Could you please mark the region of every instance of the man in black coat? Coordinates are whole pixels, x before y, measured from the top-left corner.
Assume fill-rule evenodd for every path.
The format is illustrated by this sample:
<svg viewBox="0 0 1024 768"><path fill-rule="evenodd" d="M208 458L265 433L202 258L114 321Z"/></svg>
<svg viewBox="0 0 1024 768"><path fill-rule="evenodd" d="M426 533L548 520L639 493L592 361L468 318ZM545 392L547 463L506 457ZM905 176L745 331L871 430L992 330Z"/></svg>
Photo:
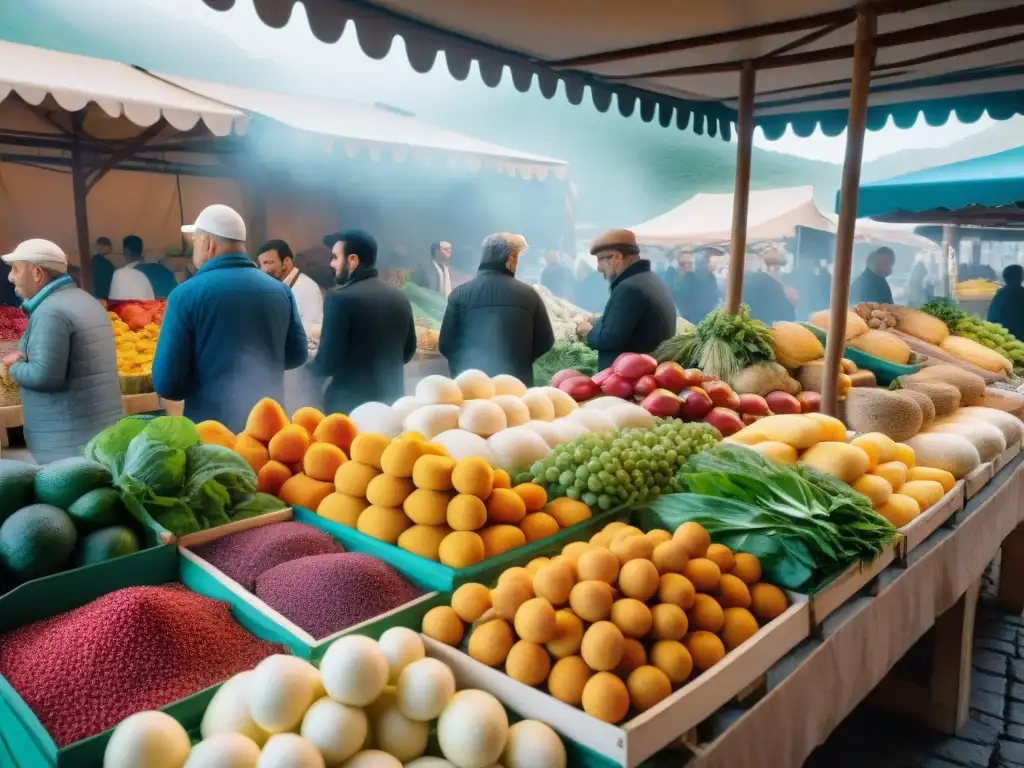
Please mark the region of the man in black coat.
<svg viewBox="0 0 1024 768"><path fill-rule="evenodd" d="M1024 275L1024 269L1019 265L1013 264L1006 267L1002 272L1004 285L998 289L993 298L988 311L987 318L989 322L1001 324L1018 340L1024 339Z"/></svg>
<svg viewBox="0 0 1024 768"><path fill-rule="evenodd" d="M315 374L331 380L324 395L327 413L347 413L367 401L391 402L404 394L404 365L411 360L416 350L416 335L411 304L404 292L380 279L376 268L377 244L373 236L363 230L353 229L338 233L331 263L340 286L327 294L319 349L312 364Z"/></svg>
<svg viewBox="0 0 1024 768"><path fill-rule="evenodd" d="M476 278L455 289L450 295L440 333L439 350L448 361L451 375L455 376L468 369L479 369L491 376L502 374L513 375L529 387L533 385L533 362L553 347L554 337L547 311L536 290L514 279L519 256L527 247L525 239L519 235L505 233L488 236L483 242L481 263Z"/></svg>
<svg viewBox="0 0 1024 768"><path fill-rule="evenodd" d="M592 326L587 322L581 323L577 332L588 345L599 352L599 369L608 368L619 355L625 352L650 353L661 343L675 334L676 324L676 309L666 283L653 272L649 261L640 259L635 234L628 230L620 229L607 232L592 243L590 251L597 258L599 271L611 284L611 292L603 314Z"/></svg>
<svg viewBox="0 0 1024 768"><path fill-rule="evenodd" d="M849 304L852 306L859 303L870 303L893 304L893 297L887 279L892 273L895 261L895 255L891 248L881 247L870 254L867 259L865 270L852 283L850 289Z"/></svg>
<svg viewBox="0 0 1024 768"><path fill-rule="evenodd" d="M450 267L452 252L451 242L441 241L431 244L431 258L429 262L424 262L415 268L411 276L413 282L422 287L440 294L442 298L448 299L452 291L452 277Z"/></svg>

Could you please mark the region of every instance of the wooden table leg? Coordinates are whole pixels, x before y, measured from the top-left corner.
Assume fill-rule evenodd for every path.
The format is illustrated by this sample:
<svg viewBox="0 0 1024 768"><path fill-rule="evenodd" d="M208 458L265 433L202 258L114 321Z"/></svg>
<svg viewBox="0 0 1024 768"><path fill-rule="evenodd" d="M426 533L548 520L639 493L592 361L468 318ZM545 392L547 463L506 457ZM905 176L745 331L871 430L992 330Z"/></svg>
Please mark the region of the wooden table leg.
<svg viewBox="0 0 1024 768"><path fill-rule="evenodd" d="M1019 616L1024 612L1024 524L1019 524L1002 543L997 598L997 603L1000 610Z"/></svg>
<svg viewBox="0 0 1024 768"><path fill-rule="evenodd" d="M969 712L975 615L981 584L980 578L967 591L954 606L937 620L934 628L935 640L930 687L928 724L940 732L953 734L966 722Z"/></svg>
<svg viewBox="0 0 1024 768"><path fill-rule="evenodd" d="M8 428L0 426L0 448L9 448L9 443Z"/></svg>

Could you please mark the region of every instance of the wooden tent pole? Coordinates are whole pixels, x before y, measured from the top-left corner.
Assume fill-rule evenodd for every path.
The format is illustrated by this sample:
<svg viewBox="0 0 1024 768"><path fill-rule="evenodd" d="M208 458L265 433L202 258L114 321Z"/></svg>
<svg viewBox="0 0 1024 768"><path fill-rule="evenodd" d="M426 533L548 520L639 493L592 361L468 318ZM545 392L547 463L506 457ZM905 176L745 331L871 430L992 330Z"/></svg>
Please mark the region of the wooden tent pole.
<svg viewBox="0 0 1024 768"><path fill-rule="evenodd" d="M92 256L87 207L87 171L81 143L81 134L83 123L82 113L76 113L73 123L75 131L71 153L72 167L72 186L81 282L81 288L92 294L94 283Z"/></svg>
<svg viewBox="0 0 1024 768"><path fill-rule="evenodd" d="M828 334L825 356L825 374L823 378L822 409L824 413L836 416L838 403L838 377L844 349L856 219L871 73L875 54L876 14L870 6L863 5L858 8L855 46L845 155L837 230Z"/></svg>
<svg viewBox="0 0 1024 768"><path fill-rule="evenodd" d="M739 106L737 117L737 150L732 228L725 308L730 313L737 313L741 303L743 276L745 260L753 132L753 117L755 96L756 72L752 62L748 61L743 64L740 80Z"/></svg>

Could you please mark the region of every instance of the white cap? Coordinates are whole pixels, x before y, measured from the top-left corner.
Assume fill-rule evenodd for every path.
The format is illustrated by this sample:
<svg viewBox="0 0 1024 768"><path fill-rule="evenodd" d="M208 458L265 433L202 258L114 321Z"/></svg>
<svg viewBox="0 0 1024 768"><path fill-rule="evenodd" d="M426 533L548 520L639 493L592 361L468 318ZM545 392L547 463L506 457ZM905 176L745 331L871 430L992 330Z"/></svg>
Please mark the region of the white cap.
<svg viewBox="0 0 1024 768"><path fill-rule="evenodd" d="M222 204L215 204L207 207L200 213L193 225L186 225L181 227L182 233L193 234L197 229L228 240L242 241L246 240L246 228L243 219L234 209Z"/></svg>
<svg viewBox="0 0 1024 768"><path fill-rule="evenodd" d="M9 264L16 262L27 262L48 268L66 274L68 266L68 260L66 255L58 245L45 239L30 239L19 244L14 251L1 257L3 261Z"/></svg>

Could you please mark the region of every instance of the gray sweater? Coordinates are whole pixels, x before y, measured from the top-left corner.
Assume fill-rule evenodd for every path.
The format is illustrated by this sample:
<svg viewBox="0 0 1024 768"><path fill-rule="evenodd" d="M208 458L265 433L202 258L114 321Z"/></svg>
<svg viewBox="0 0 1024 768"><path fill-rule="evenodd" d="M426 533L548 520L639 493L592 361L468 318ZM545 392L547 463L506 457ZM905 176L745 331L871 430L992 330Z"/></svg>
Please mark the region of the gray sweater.
<svg viewBox="0 0 1024 768"><path fill-rule="evenodd" d="M97 300L72 284L54 289L30 314L28 327L18 345L26 358L11 367L10 376L20 387L27 445L35 460L41 464L79 454L86 443L96 434L116 422L123 414L116 360L115 344L110 320Z"/></svg>

